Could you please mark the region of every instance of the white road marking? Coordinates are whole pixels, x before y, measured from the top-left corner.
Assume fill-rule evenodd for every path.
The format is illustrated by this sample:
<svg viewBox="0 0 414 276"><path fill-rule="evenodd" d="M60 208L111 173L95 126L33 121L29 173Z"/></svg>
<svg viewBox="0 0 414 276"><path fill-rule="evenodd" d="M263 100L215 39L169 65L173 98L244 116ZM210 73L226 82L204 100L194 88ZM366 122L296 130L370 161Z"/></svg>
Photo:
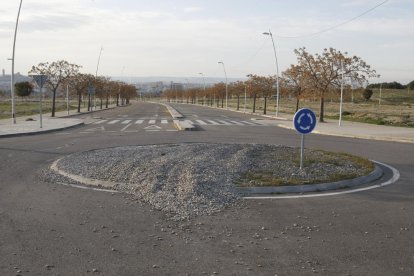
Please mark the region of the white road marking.
<svg viewBox="0 0 414 276"><path fill-rule="evenodd" d="M148 124L152 125L156 123L156 120L149 120Z"/></svg>
<svg viewBox="0 0 414 276"><path fill-rule="evenodd" d="M243 123L235 121L229 121L232 123L236 125L245 125Z"/></svg>
<svg viewBox="0 0 414 276"><path fill-rule="evenodd" d="M398 181L400 177L400 174L398 170L386 164L376 161L372 161L386 167L392 171L393 175L393 177L387 181L384 182L379 184L361 188L344 191L316 194L310 194L283 196L267 196L259 197L261 196L253 197L243 197L243 199L291 199L308 198L317 197L334 196L338 195L349 194L358 192L365 191L390 185Z"/></svg>
<svg viewBox="0 0 414 276"><path fill-rule="evenodd" d="M128 124L133 120L125 120L120 124Z"/></svg>
<svg viewBox="0 0 414 276"><path fill-rule="evenodd" d="M128 127L132 125L133 124L130 124L126 125L123 129L122 127L121 132L124 132Z"/></svg>
<svg viewBox="0 0 414 276"><path fill-rule="evenodd" d="M201 120L195 120L201 125L207 125L207 123Z"/></svg>
<svg viewBox="0 0 414 276"><path fill-rule="evenodd" d="M168 124L168 120L161 120L161 124Z"/></svg>
<svg viewBox="0 0 414 276"><path fill-rule="evenodd" d="M208 122L212 125L218 125L220 124L212 120L205 120Z"/></svg>
<svg viewBox="0 0 414 276"><path fill-rule="evenodd" d="M159 130L162 128L156 125L151 125L146 127L143 129L148 130Z"/></svg>
<svg viewBox="0 0 414 276"><path fill-rule="evenodd" d="M94 124L101 124L107 121L108 120L102 120L98 121L93 123Z"/></svg>
<svg viewBox="0 0 414 276"><path fill-rule="evenodd" d="M109 124L114 124L119 122L121 120L113 120L109 122L107 123Z"/></svg>
<svg viewBox="0 0 414 276"><path fill-rule="evenodd" d="M232 124L226 121L221 120L217 120L218 122L224 125L230 125Z"/></svg>
<svg viewBox="0 0 414 276"><path fill-rule="evenodd" d="M134 123L137 124L141 124L145 121L143 120L138 120Z"/></svg>

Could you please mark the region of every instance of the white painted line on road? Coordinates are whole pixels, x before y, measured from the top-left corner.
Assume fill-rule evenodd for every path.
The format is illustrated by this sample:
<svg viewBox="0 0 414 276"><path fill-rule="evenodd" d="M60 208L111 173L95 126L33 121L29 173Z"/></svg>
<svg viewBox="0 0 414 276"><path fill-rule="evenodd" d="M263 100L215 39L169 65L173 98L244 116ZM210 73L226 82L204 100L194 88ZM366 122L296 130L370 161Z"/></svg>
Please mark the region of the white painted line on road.
<svg viewBox="0 0 414 276"><path fill-rule="evenodd" d="M397 182L400 177L400 174L398 170L386 164L376 161L372 161L388 168L392 171L393 177L387 181L384 182L379 184L357 189L350 190L338 192L334 192L317 194L311 194L281 196L280 195L276 196L267 196L259 197L261 196L253 197L243 197L243 199L290 199L309 198L318 197L333 196L353 193L365 191L382 187L387 186L396 182Z"/></svg>
<svg viewBox="0 0 414 276"><path fill-rule="evenodd" d="M148 129L144 131L151 132L158 132L162 130L156 129Z"/></svg>
<svg viewBox="0 0 414 276"><path fill-rule="evenodd" d="M220 124L212 120L205 120L208 122L212 125L220 125Z"/></svg>
<svg viewBox="0 0 414 276"><path fill-rule="evenodd" d="M132 120L125 120L120 124L125 124L125 125L130 123Z"/></svg>
<svg viewBox="0 0 414 276"><path fill-rule="evenodd" d="M232 125L232 124L226 121L222 120L217 120L218 122L224 125Z"/></svg>
<svg viewBox="0 0 414 276"><path fill-rule="evenodd" d="M207 125L207 123L201 120L196 120L196 122L197 122L201 125Z"/></svg>
<svg viewBox="0 0 414 276"><path fill-rule="evenodd" d="M195 114L192 116L197 118L200 117L196 114Z"/></svg>
<svg viewBox="0 0 414 276"><path fill-rule="evenodd" d="M121 120L113 120L109 122L107 123L109 124L115 124L119 122Z"/></svg>
<svg viewBox="0 0 414 276"><path fill-rule="evenodd" d="M93 123L94 124L101 124L107 121L108 120L102 120L98 121Z"/></svg>
<svg viewBox="0 0 414 276"><path fill-rule="evenodd" d="M245 125L243 123L235 121L229 121L232 123L236 125Z"/></svg>
<svg viewBox="0 0 414 276"><path fill-rule="evenodd" d="M141 124L145 121L143 120L138 120L134 123L137 124Z"/></svg>
<svg viewBox="0 0 414 276"><path fill-rule="evenodd" d="M171 132L178 132L178 130L172 129L168 129L164 131Z"/></svg>
<svg viewBox="0 0 414 276"><path fill-rule="evenodd" d="M126 125L123 129L122 127L121 132L124 132L127 128L131 126L133 124L130 124Z"/></svg>
<svg viewBox="0 0 414 276"><path fill-rule="evenodd" d="M156 123L156 120L149 120L148 124L151 124L152 125Z"/></svg>
<svg viewBox="0 0 414 276"><path fill-rule="evenodd" d="M168 120L161 120L161 124L168 124Z"/></svg>

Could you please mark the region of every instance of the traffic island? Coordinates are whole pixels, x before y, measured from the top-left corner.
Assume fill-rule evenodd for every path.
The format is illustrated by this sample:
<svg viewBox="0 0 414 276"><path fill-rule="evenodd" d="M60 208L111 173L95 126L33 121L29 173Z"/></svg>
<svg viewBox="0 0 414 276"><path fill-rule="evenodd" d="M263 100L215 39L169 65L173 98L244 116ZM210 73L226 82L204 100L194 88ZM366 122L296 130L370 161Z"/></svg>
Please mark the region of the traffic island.
<svg viewBox="0 0 414 276"><path fill-rule="evenodd" d="M164 211L171 219L178 220L187 219L198 215L211 214L238 203L247 189L262 188L272 188L279 186L299 187L304 184L311 186L338 180L351 182L355 179L369 175L376 170L374 164L366 159L342 153L335 153L318 150L307 149L303 169L299 170L299 149L285 146L250 144L226 144L187 143L177 144L121 147L95 150L72 154L54 162L51 169L63 179L45 175L54 183L69 181L86 185L114 190L130 194L158 210ZM381 175L377 172L376 177Z"/></svg>

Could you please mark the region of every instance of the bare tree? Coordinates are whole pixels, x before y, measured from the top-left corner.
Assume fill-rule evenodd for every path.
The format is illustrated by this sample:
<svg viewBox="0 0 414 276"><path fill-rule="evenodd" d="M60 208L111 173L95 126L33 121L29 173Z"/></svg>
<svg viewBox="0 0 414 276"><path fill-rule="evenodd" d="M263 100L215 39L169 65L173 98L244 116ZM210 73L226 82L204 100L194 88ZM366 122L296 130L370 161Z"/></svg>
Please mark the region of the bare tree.
<svg viewBox="0 0 414 276"><path fill-rule="evenodd" d="M320 106L319 121L324 123L324 105L325 95L329 90L331 88L340 86L341 78L342 75L355 81L363 81L371 77L378 77L375 70L373 70L360 58L356 56L348 57L346 52L344 53L332 48L324 49L323 53L313 55L308 53L304 47L303 48L295 49L294 51L297 57L298 64L308 80L317 92L320 99Z"/></svg>
<svg viewBox="0 0 414 276"><path fill-rule="evenodd" d="M46 62L47 63L40 63L36 66L32 66L32 68L29 72L29 74L41 74L49 76L47 82L46 80L46 85L51 89L53 93L52 110L52 117L55 117L56 93L61 84L62 84L70 77L76 74L79 70L81 66L74 64L72 64L64 60L54 62L50 63Z"/></svg>

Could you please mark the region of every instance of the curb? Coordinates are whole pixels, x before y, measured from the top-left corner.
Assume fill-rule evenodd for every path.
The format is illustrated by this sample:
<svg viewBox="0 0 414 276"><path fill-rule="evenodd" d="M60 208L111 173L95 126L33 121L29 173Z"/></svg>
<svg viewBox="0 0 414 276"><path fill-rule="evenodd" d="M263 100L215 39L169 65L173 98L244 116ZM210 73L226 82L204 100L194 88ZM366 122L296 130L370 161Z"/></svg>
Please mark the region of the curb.
<svg viewBox="0 0 414 276"><path fill-rule="evenodd" d="M166 107L171 116L175 119L181 118L185 117L169 105L164 103L157 103L160 104Z"/></svg>
<svg viewBox="0 0 414 276"><path fill-rule="evenodd" d="M18 137L21 136L28 136L40 134L45 134L59 131L64 130L70 129L85 125L85 123L84 122L80 122L78 123L73 125L60 128L56 128L52 129L44 130L29 132L18 133L8 134L0 134L0 138Z"/></svg>
<svg viewBox="0 0 414 276"><path fill-rule="evenodd" d="M112 107L105 108L103 109L99 109L94 111L90 111L80 112L79 113L77 112L73 114L66 115L57 117L58 118L67 118L80 115L93 113L97 112L101 112L102 111L114 109L118 107L122 107L120 106L114 106Z"/></svg>
<svg viewBox="0 0 414 276"><path fill-rule="evenodd" d="M274 194L297 193L322 192L324 191L335 190L346 188L349 188L369 183L379 179L383 175L383 171L380 167L376 161L371 161L375 163L375 167L374 171L367 175L352 179L337 181L338 182L315 184L301 185L291 186L269 187L258 187L236 188L236 191L240 193L245 195L260 194Z"/></svg>
<svg viewBox="0 0 414 276"><path fill-rule="evenodd" d="M50 167L50 169L59 174L82 184L91 186L108 188L112 188L119 183L116 183L107 181L99 180L88 178L78 175L71 174L59 169L58 164L59 162L62 158L59 159L54 161Z"/></svg>
<svg viewBox="0 0 414 276"><path fill-rule="evenodd" d="M174 120L174 125L175 125L177 129L182 130L188 131L195 130L195 126L191 123L187 121L184 121Z"/></svg>

